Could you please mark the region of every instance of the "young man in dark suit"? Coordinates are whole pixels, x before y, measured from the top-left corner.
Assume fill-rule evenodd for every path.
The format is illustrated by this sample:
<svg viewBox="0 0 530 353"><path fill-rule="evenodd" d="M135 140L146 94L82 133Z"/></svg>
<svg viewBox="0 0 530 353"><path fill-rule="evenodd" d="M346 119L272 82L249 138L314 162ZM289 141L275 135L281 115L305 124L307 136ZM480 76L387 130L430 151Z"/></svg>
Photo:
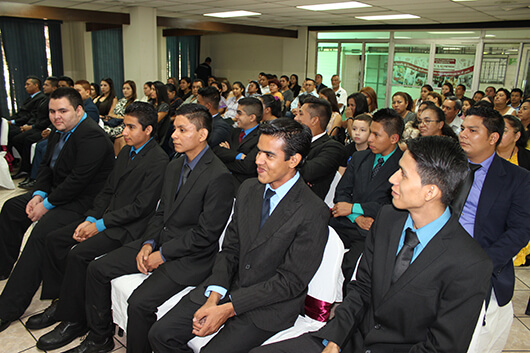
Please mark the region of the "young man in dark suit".
<svg viewBox="0 0 530 353"><path fill-rule="evenodd" d="M106 182L105 186L95 199L92 209L88 211L83 222L75 222L51 233L46 244L46 257L43 266L43 280L42 297L51 299L60 298L42 313L32 316L26 323L26 327L33 329L41 329L49 326L58 321L62 321L53 331L41 337L37 343L38 349L49 350L61 347L87 331L84 306L86 275L88 264L94 259L139 238L143 234L159 200L164 173L168 162L167 154L161 149L153 138L156 134L157 122L157 111L152 105L142 102L134 102L125 109L123 136L127 145L121 151L117 158L115 167Z"/></svg>
<svg viewBox="0 0 530 353"><path fill-rule="evenodd" d="M232 130L230 140L225 141L213 148L214 152L225 164L231 172L237 187L246 179L257 176L255 160L258 151L257 146L259 134L258 126L261 120L263 112L263 105L259 99L252 97L243 98L238 101L238 108L236 114L236 119L238 128Z"/></svg>
<svg viewBox="0 0 530 353"><path fill-rule="evenodd" d="M187 342L195 336L205 336L214 333L224 324L223 328L200 352L233 353L246 352L259 345L277 332L292 326L303 307L309 282L318 268L328 236L327 221L330 214L325 204L312 193L300 176L298 170L310 149L310 130L291 119L282 118L260 126L259 151L256 159L258 179L249 179L242 184L237 197L232 221L227 229L222 251L218 254L211 276L183 299L151 328L149 339L155 352L190 352Z"/></svg>
<svg viewBox="0 0 530 353"><path fill-rule="evenodd" d="M212 116L212 131L208 138L208 143L211 148L218 146L221 143L228 140L232 131L232 127L224 121L219 112L220 92L214 87L209 86L198 90L197 103L207 108Z"/></svg>
<svg viewBox="0 0 530 353"><path fill-rule="evenodd" d="M304 164L300 171L301 176L308 184L315 194L323 200L328 192L344 154L344 146L337 141L329 137L326 132L326 127L332 114L331 105L324 99L308 96L303 100L303 104L295 118L295 120L306 126L311 130L312 134L311 148Z"/></svg>
<svg viewBox="0 0 530 353"><path fill-rule="evenodd" d="M67 352L110 352L114 348L111 306L111 280L126 274L137 273L151 274L132 294L128 300L127 344L128 352L152 352L147 337L149 329L156 320L157 307L186 287L199 284L210 274L219 246L219 238L229 218L235 193L231 174L206 144L212 128L211 115L205 107L195 104L184 104L177 110L174 122L175 130L172 136L175 150L183 155L169 163L165 174L161 200L141 239L125 245L90 263L87 274L86 291L86 316L90 332L81 345Z"/></svg>
<svg viewBox="0 0 530 353"><path fill-rule="evenodd" d="M343 262L343 271L346 279L345 288L352 275L358 259L363 250L366 237L377 214L382 206L391 202L391 196L390 192L391 184L388 179L399 167L398 163L403 154L398 146L404 127L402 118L392 109L382 109L374 114L370 128L371 132L368 141L369 149L354 153L350 162L336 189L330 225L337 231L347 249L351 249L345 255Z"/></svg>
<svg viewBox="0 0 530 353"><path fill-rule="evenodd" d="M513 309L511 301L515 283L515 277L512 258L530 241L530 173L498 156L495 152L504 132L504 120L498 112L489 107L470 108L463 122L459 136L460 144L466 153L470 164L470 179L467 187L462 189L454 205L455 212L461 213L460 223L493 260L493 271L491 275L491 289L485 297L487 310L480 318L468 352L501 352L507 340L513 319Z"/></svg>
<svg viewBox="0 0 530 353"><path fill-rule="evenodd" d="M100 127L86 115L80 95L72 88L59 88L51 94L49 106L49 117L56 130L50 136L46 152L40 168L34 191L12 198L5 203L0 214L0 274L4 279L8 277L14 264L17 259L24 234L32 222L38 221L31 233L18 262L0 297L0 331L8 327L10 322L19 318L31 300L32 294L18 292L20 288L26 288L28 283L32 283L30 287L38 286L42 278L42 273L40 267L35 270L33 264L42 262L45 255L45 242L48 235L55 230L76 221L80 221L103 186L114 165L113 149L108 137Z"/></svg>
<svg viewBox="0 0 530 353"><path fill-rule="evenodd" d="M320 353L359 352L387 353L396 352L465 352L470 342L474 326L488 288L492 264L488 257L458 222L458 215L451 212L449 205L467 172L467 161L464 153L455 141L445 137L432 136L407 140L408 149L399 162L400 169L390 178L394 208L389 204L381 209L370 231L356 277L349 285L349 291L342 304L337 307L334 318L317 332L305 334L301 337L256 349L251 353L296 352Z"/></svg>

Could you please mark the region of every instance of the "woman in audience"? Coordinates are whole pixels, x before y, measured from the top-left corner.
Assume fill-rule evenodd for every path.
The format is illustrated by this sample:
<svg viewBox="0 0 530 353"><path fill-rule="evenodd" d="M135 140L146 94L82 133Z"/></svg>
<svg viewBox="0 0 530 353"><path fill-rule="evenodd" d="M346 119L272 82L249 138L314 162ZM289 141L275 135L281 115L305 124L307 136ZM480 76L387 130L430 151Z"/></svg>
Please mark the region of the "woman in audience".
<svg viewBox="0 0 530 353"><path fill-rule="evenodd" d="M192 94L191 89L191 79L188 77L183 77L179 82L179 86L178 84L179 89L177 95L184 101Z"/></svg>
<svg viewBox="0 0 530 353"><path fill-rule="evenodd" d="M214 82L211 82L210 86L214 87L219 90L220 95L220 99L218 109L219 114L223 115L225 113L227 106L227 101L223 95L222 94L222 85L221 83L217 81L212 81Z"/></svg>
<svg viewBox="0 0 530 353"><path fill-rule="evenodd" d="M101 92L100 96L96 98L95 104L98 108L101 119L102 118L109 114L113 110L116 105L118 100L117 100L114 87L113 80L110 78L103 78L100 83Z"/></svg>
<svg viewBox="0 0 530 353"><path fill-rule="evenodd" d="M332 115L326 128L327 134L331 136L337 136L342 128L342 118L335 93L331 88L324 88L319 92L319 97L326 100L330 103L332 110ZM344 132L342 132L343 138L344 136ZM344 140L339 142L344 143Z"/></svg>
<svg viewBox="0 0 530 353"><path fill-rule="evenodd" d="M285 75L282 75L280 79L280 83L281 87L280 91L284 97L282 111L284 113L288 111L290 111L290 106L294 99L294 95L292 91L289 88L289 77Z"/></svg>
<svg viewBox="0 0 530 353"><path fill-rule="evenodd" d="M221 83L221 96L227 101L229 97L233 96L232 90L232 86L231 86L229 81L227 80L222 80Z"/></svg>
<svg viewBox="0 0 530 353"><path fill-rule="evenodd" d="M245 90L244 86L241 82L237 81L232 85L233 96L228 99L227 104L227 108L225 113L223 117L225 119L230 119L235 120L239 100L245 97Z"/></svg>
<svg viewBox="0 0 530 353"><path fill-rule="evenodd" d="M499 88L494 98L494 109L498 111L501 115L512 115L517 116L517 113L515 109L510 106L509 107L510 101L510 93L507 89L503 88Z"/></svg>
<svg viewBox="0 0 530 353"><path fill-rule="evenodd" d="M263 107L263 113L262 122L266 121L270 121L281 117L281 104L278 98L270 94L266 94L258 98L262 101Z"/></svg>
<svg viewBox="0 0 530 353"><path fill-rule="evenodd" d="M526 131L527 130L528 130L530 123L530 99L526 98L523 102L520 107L518 114L518 116Z"/></svg>
<svg viewBox="0 0 530 353"><path fill-rule="evenodd" d="M458 141L457 135L453 132L452 128L445 124L445 115L441 108L431 106L427 106L422 112L420 116L417 119L418 127L421 136L447 136L452 138Z"/></svg>
<svg viewBox="0 0 530 353"><path fill-rule="evenodd" d="M467 116L466 115L467 110L472 107L475 103L476 102L472 99L468 98L463 98L462 103L462 111L460 116L463 117Z"/></svg>
<svg viewBox="0 0 530 353"><path fill-rule="evenodd" d="M158 115L158 120L159 126L162 121L168 114L170 106L169 105L169 100L166 87L163 83L159 81L155 81L151 87L151 92L150 96L152 105L157 109Z"/></svg>
<svg viewBox="0 0 530 353"><path fill-rule="evenodd" d="M148 81L146 82L145 82L143 87L144 97L141 98L140 101L145 102L149 102L151 98L150 99L152 88L153 82L149 81Z"/></svg>
<svg viewBox="0 0 530 353"><path fill-rule="evenodd" d="M409 94L405 92L396 92L392 97L392 107L403 119L405 124L410 121L413 121L417 116L411 111L413 108L413 103L411 98Z"/></svg>
<svg viewBox="0 0 530 353"><path fill-rule="evenodd" d="M368 86L364 86L366 87L361 88L360 92L365 96L368 104L368 107L370 114L376 113L374 112L377 111L378 107L377 97L376 93L374 89Z"/></svg>
<svg viewBox="0 0 530 353"><path fill-rule="evenodd" d="M271 94L279 99L283 106L283 96L280 90L281 85L279 80L274 78L273 79L269 79L268 82L270 93Z"/></svg>
<svg viewBox="0 0 530 353"><path fill-rule="evenodd" d="M420 98L418 98L414 100L414 112L417 113L418 113L418 109L421 103L427 100L427 95L428 93L433 91L433 89L431 85L426 84L421 87L420 94Z"/></svg>
<svg viewBox="0 0 530 353"><path fill-rule="evenodd" d="M443 97L439 94L436 92L429 92L427 95L427 101L430 101L434 103L437 107L441 107L441 106L443 102Z"/></svg>
<svg viewBox="0 0 530 353"><path fill-rule="evenodd" d="M365 95L359 92L357 92L348 96L347 101L347 106L344 112L344 116L345 120L342 122L342 126L346 128L350 141L353 133L352 126L353 128L353 118L358 115L369 112L368 103Z"/></svg>
<svg viewBox="0 0 530 353"><path fill-rule="evenodd" d="M301 88L301 87L298 82L298 75L294 74L293 73L290 77L290 83L289 88L293 93L294 98L295 98L299 95Z"/></svg>
<svg viewBox="0 0 530 353"><path fill-rule="evenodd" d="M91 83L91 97L93 101L94 102L100 95L100 88L98 84L96 83Z"/></svg>
<svg viewBox="0 0 530 353"><path fill-rule="evenodd" d="M442 86L441 93L441 95L445 97L450 96L454 96L454 92L453 85L450 83L446 81Z"/></svg>
<svg viewBox="0 0 530 353"><path fill-rule="evenodd" d="M247 97L254 97L258 98L261 97L261 91L260 86L257 81L251 81L248 86L247 95Z"/></svg>
<svg viewBox="0 0 530 353"><path fill-rule="evenodd" d="M172 84L176 87L178 84L177 85L178 80L174 77L169 77L167 81L167 84Z"/></svg>

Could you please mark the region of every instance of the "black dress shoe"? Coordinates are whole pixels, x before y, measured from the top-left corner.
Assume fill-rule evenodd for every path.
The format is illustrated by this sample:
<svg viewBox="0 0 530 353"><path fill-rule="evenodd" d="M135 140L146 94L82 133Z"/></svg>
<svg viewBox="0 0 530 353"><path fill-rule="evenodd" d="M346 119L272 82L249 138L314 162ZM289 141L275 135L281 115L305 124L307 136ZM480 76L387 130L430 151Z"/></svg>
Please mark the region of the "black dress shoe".
<svg viewBox="0 0 530 353"><path fill-rule="evenodd" d="M6 329L10 326L11 322L12 321L6 321L2 319L0 319L0 332L4 331Z"/></svg>
<svg viewBox="0 0 530 353"><path fill-rule="evenodd" d="M48 308L42 313L31 316L27 321L25 325L28 329L33 329L33 330L46 328L52 325L58 321L54 318L55 314L58 304L58 300L54 300Z"/></svg>
<svg viewBox="0 0 530 353"><path fill-rule="evenodd" d="M111 352L114 348L114 342L113 337L109 337L105 339L105 340L101 342L97 342L91 339L90 340L90 334L80 345L74 348L62 353L104 353Z"/></svg>
<svg viewBox="0 0 530 353"><path fill-rule="evenodd" d="M67 322L63 321L50 332L40 337L37 343L37 348L44 350L52 350L57 349L64 346L68 344L78 337L82 336L88 332L88 328L81 323Z"/></svg>
<svg viewBox="0 0 530 353"><path fill-rule="evenodd" d="M31 181L31 180L30 176L27 176L23 181L18 184L18 187L23 187L21 186L25 185Z"/></svg>
<svg viewBox="0 0 530 353"><path fill-rule="evenodd" d="M16 174L17 175L12 176L12 179L19 179L23 177L25 177L29 174L27 172L21 171Z"/></svg>
<svg viewBox="0 0 530 353"><path fill-rule="evenodd" d="M20 186L21 188L31 190L35 186L36 182L36 181L37 180L33 179L31 180L27 183L21 186L19 184L19 188Z"/></svg>

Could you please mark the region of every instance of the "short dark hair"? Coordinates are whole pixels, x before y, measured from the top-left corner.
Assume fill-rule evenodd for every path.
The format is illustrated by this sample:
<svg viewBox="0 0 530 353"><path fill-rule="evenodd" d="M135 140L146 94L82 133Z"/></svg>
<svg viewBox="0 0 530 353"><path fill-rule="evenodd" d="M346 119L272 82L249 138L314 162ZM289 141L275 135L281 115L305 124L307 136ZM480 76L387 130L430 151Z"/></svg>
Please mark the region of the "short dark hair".
<svg viewBox="0 0 530 353"><path fill-rule="evenodd" d="M49 81L49 82L51 86L57 88L58 86L59 79L55 76L50 76L46 78L45 81Z"/></svg>
<svg viewBox="0 0 530 353"><path fill-rule="evenodd" d="M182 104L176 111L175 115L181 115L185 116L195 126L197 131L204 127L208 132L208 140L211 134L212 128L212 116L206 107L199 104L193 103L188 103L186 104Z"/></svg>
<svg viewBox="0 0 530 353"><path fill-rule="evenodd" d="M178 81L179 83L183 80L185 81L189 84L191 84L191 80L190 77L183 77Z"/></svg>
<svg viewBox="0 0 530 353"><path fill-rule="evenodd" d="M192 84L197 82L201 83L201 86L204 87L205 87L205 82L201 79L194 79L192 82Z"/></svg>
<svg viewBox="0 0 530 353"><path fill-rule="evenodd" d="M425 109L432 107L434 107L438 108L435 104L434 102L430 101L422 101L419 105L418 107L420 107L424 105L427 107Z"/></svg>
<svg viewBox="0 0 530 353"><path fill-rule="evenodd" d="M480 90L478 90L474 92L473 97L477 94L479 94L483 97L485 96L485 92Z"/></svg>
<svg viewBox="0 0 530 353"><path fill-rule="evenodd" d="M480 106L474 106L467 110L467 116L475 115L482 118L483 124L488 131L489 135L493 133L498 133L499 138L496 144L498 146L501 141L504 131L505 125L504 120L501 114L497 111L492 108L488 107Z"/></svg>
<svg viewBox="0 0 530 353"><path fill-rule="evenodd" d="M505 88L499 88L496 93L502 92L506 95L507 99L507 104L510 104L511 96L511 95L510 91Z"/></svg>
<svg viewBox="0 0 530 353"><path fill-rule="evenodd" d="M366 113L363 113L358 115L353 118L355 122L355 120L364 121L371 125L372 121L372 116L370 114Z"/></svg>
<svg viewBox="0 0 530 353"><path fill-rule="evenodd" d="M217 110L219 106L220 98L220 94L219 90L213 87L209 86L208 87L204 87L200 89L199 88L198 94L202 96L206 101L212 104L213 108Z"/></svg>
<svg viewBox="0 0 530 353"><path fill-rule="evenodd" d="M416 169L421 179L422 185L434 184L440 189L442 194L441 201L445 206L450 205L458 192L460 186L466 177L468 172L468 164L467 157L457 141L448 137L442 136L426 136L413 139L408 139L406 142L408 150L413 158L416 162Z"/></svg>
<svg viewBox="0 0 530 353"><path fill-rule="evenodd" d="M58 81L65 81L69 87L73 87L74 86L74 82L73 79L67 76L60 76L58 79Z"/></svg>
<svg viewBox="0 0 530 353"><path fill-rule="evenodd" d="M443 98L442 97L439 93L432 91L427 94L427 95L432 97L436 99L437 100L439 105L441 106L443 102Z"/></svg>
<svg viewBox="0 0 530 353"><path fill-rule="evenodd" d="M330 119L331 119L332 111L331 104L326 100L321 98L317 98L310 95L304 102L304 106L307 104L310 112L310 116L313 117L318 116L320 124L322 131L325 131Z"/></svg>
<svg viewBox="0 0 530 353"><path fill-rule="evenodd" d="M311 146L312 134L309 128L290 118L280 118L260 125L259 129L261 134L275 137L283 141L283 151L285 155L285 161L297 153L301 154L302 160L296 167L296 169L300 169L305 161Z"/></svg>
<svg viewBox="0 0 530 353"><path fill-rule="evenodd" d="M462 84L458 84L457 87L459 87L463 88L464 91L466 91L466 86Z"/></svg>
<svg viewBox="0 0 530 353"><path fill-rule="evenodd" d="M458 97L454 96L449 96L445 99L448 100L453 101L455 103L455 107L454 108L458 111L460 111L462 108L462 102Z"/></svg>
<svg viewBox="0 0 530 353"><path fill-rule="evenodd" d="M433 91L433 87L431 85L427 84L426 84L422 86L422 88L426 88L429 92L432 91Z"/></svg>
<svg viewBox="0 0 530 353"><path fill-rule="evenodd" d="M40 90L41 88L41 80L36 76L27 76L26 78L26 82L27 80L31 80L32 83L37 85Z"/></svg>
<svg viewBox="0 0 530 353"><path fill-rule="evenodd" d="M241 98L238 102L238 107L239 107L244 110L247 115L252 115L253 113L256 117L256 121L259 123L261 121L263 114L263 105L261 101L257 98L253 97L248 97L244 98Z"/></svg>
<svg viewBox="0 0 530 353"><path fill-rule="evenodd" d="M515 93L519 93L521 96L522 98L524 94L522 90L518 88L514 88L513 90L512 88L511 94Z"/></svg>
<svg viewBox="0 0 530 353"><path fill-rule="evenodd" d="M205 62L210 62L213 60L209 57L206 57Z"/></svg>
<svg viewBox="0 0 530 353"><path fill-rule="evenodd" d="M428 110L429 110L433 111L438 121L446 122L445 121L445 115L442 109L438 107L431 102L429 102L433 104L428 106L422 111L424 112ZM418 117L419 119L419 116Z"/></svg>
<svg viewBox="0 0 530 353"><path fill-rule="evenodd" d="M51 99L57 99L64 98L68 99L69 103L75 108L73 109L77 109L78 106L81 106L84 111L84 106L83 101L80 95L74 88L68 87L59 87L51 93L50 98Z"/></svg>
<svg viewBox="0 0 530 353"><path fill-rule="evenodd" d="M157 111L154 106L148 103L144 102L137 101L128 105L124 111L124 115L128 115L136 118L144 131L148 126L152 126L152 132L150 133L150 137L155 136L157 130L158 122L158 116Z"/></svg>
<svg viewBox="0 0 530 353"><path fill-rule="evenodd" d="M306 78L305 81L312 81L316 86L316 83L314 79L310 78Z"/></svg>
<svg viewBox="0 0 530 353"><path fill-rule="evenodd" d="M270 108L271 110L271 114L276 117L280 117L281 115L281 104L278 97L273 96L275 95L270 94L266 94L260 97L262 102L263 102L264 108Z"/></svg>
<svg viewBox="0 0 530 353"><path fill-rule="evenodd" d="M287 75L282 75L281 74L280 79L283 78L284 78L289 82L290 79L289 78Z"/></svg>
<svg viewBox="0 0 530 353"><path fill-rule="evenodd" d="M383 108L374 113L372 120L373 122L377 122L383 125L383 130L387 133L389 137L395 134L399 135L399 139L401 139L404 129L404 122L400 115L394 110L390 108Z"/></svg>
<svg viewBox="0 0 530 353"><path fill-rule="evenodd" d="M490 86L486 87L486 91L488 88L493 88L494 92L496 92L497 91L495 87L493 86Z"/></svg>
<svg viewBox="0 0 530 353"><path fill-rule="evenodd" d="M474 107L485 107L493 109L494 107L494 106L490 99L486 100L482 100L482 99L479 101L474 103L473 106ZM469 115L469 109L466 113L466 116Z"/></svg>

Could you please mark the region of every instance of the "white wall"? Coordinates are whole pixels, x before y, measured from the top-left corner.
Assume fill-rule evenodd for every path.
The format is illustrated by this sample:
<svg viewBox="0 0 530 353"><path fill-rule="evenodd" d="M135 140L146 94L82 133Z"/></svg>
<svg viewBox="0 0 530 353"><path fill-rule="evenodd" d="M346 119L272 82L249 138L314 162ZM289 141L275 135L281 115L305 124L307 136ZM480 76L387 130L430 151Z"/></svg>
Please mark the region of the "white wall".
<svg viewBox="0 0 530 353"><path fill-rule="evenodd" d="M62 25L62 39L63 61L64 75L71 77L75 81L83 79L93 82L92 47L90 33L86 32L84 22L69 22L65 21Z"/></svg>

